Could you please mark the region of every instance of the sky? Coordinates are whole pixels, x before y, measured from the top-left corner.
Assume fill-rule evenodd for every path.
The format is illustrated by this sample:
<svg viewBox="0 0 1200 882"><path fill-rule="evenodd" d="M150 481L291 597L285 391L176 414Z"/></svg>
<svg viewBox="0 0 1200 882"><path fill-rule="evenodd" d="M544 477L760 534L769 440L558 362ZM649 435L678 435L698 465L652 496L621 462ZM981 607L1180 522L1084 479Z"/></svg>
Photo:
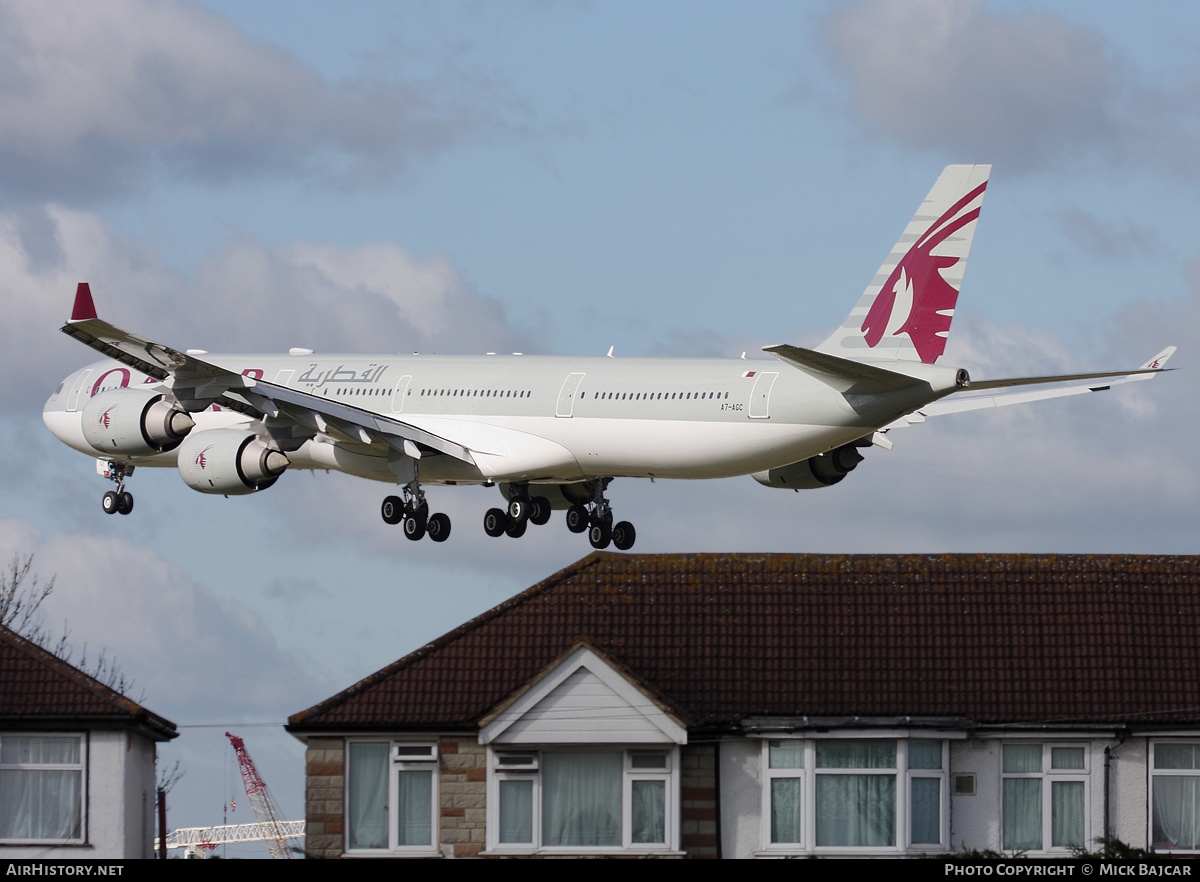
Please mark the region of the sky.
<svg viewBox="0 0 1200 882"><path fill-rule="evenodd" d="M743 478L706 482L616 480L608 493L618 515L638 525L637 552L943 553L947 552L1194 553L1200 489L1190 442L1200 431L1190 374L1200 342L1200 7L1103 3L899 0L708 2L224 2L12 0L0 7L0 440L13 457L0 490L0 555L35 555L35 570L56 580L46 619L81 647L114 655L143 704L181 726L159 761L185 771L171 795L170 827L222 823L222 806L238 797L230 822L252 821L223 732L241 734L285 817L303 817L303 746L281 729L285 720L591 552L557 517L518 541L484 535L482 514L501 500L494 488L429 488L430 501L454 520L448 543L410 542L378 517L386 486L335 474L287 473L269 492L225 500L191 492L173 470L140 469L128 484L138 500L130 517L105 517L99 502L109 483L43 428L40 408L63 376L95 359L61 332L78 281L88 281L103 319L174 347L226 351L424 352L736 357L780 342L812 347L841 322L946 163L994 164L944 363L967 367L975 379L1135 367L1172 343L1176 372L1104 394L941 418L895 432L837 487L791 494Z"/></svg>

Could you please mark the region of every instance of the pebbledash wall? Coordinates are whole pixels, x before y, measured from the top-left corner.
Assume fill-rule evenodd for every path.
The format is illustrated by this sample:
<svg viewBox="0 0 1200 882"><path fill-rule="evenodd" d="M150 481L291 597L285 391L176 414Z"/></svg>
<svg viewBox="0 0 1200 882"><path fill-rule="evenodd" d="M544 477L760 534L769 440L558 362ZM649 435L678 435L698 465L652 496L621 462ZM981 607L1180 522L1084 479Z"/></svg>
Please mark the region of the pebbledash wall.
<svg viewBox="0 0 1200 882"><path fill-rule="evenodd" d="M1146 848L1152 837L1150 804L1151 774L1149 769L1152 745L1176 740L1121 736L1111 731L1045 731L919 732L923 739L934 733L948 743L948 773L942 787L944 831L938 844L923 845L900 841L888 848L820 848L810 834L808 844L772 842L769 786L766 782L763 741L733 738L720 743L721 840L722 857L745 858L810 854L888 855L986 850L1004 851L1004 747L1009 745L1083 748L1083 768L1040 776L1047 781L1046 799L1053 797L1049 788L1058 778L1082 785L1085 806L1081 847L1088 847L1106 833L1137 847ZM1014 849L1024 853L1069 856L1074 846L1055 846L1051 833L1037 849ZM821 733L848 735L857 739L908 733L862 729ZM1055 806L1047 801L1044 821L1053 826ZM1186 734L1194 741L1199 733L1192 731Z"/></svg>
<svg viewBox="0 0 1200 882"><path fill-rule="evenodd" d="M12 840L0 844L0 857L8 859L148 859L154 857L152 847L155 830L155 742L133 731L60 731L45 734L56 739L80 738L80 778L83 783L80 841L57 844ZM27 737L27 732L18 732L19 737ZM10 733L0 733L1 740Z"/></svg>

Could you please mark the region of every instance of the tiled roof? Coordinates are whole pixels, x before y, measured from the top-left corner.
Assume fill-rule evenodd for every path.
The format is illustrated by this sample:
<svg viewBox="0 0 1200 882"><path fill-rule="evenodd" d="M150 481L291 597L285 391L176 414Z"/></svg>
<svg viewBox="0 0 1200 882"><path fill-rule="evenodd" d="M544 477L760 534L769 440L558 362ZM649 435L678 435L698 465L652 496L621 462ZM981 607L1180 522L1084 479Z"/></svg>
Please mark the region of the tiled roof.
<svg viewBox="0 0 1200 882"><path fill-rule="evenodd" d="M333 729L468 727L580 639L587 640L635 673L693 727L725 726L749 716L953 717L980 723L1101 723L1156 724L1200 721L1200 557L1072 555L627 555L595 553L313 708L291 717L289 729L298 733Z"/></svg>
<svg viewBox="0 0 1200 882"><path fill-rule="evenodd" d="M9 727L16 725L55 728L62 726L116 726L140 729L156 740L168 740L177 736L175 724L153 713L50 653L7 629L0 627L0 724Z"/></svg>

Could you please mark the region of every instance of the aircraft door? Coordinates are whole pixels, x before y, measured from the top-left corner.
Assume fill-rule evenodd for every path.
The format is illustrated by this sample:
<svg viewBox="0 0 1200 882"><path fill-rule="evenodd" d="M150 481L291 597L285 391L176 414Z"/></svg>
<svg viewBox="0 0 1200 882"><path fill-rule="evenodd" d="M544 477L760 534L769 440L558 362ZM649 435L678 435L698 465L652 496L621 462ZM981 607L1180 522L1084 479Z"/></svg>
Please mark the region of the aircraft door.
<svg viewBox="0 0 1200 882"><path fill-rule="evenodd" d="M404 400L406 396L412 379L412 375L404 375L399 380L392 396L391 405L391 409L394 414L403 412Z"/></svg>
<svg viewBox="0 0 1200 882"><path fill-rule="evenodd" d="M748 411L749 419L769 419L769 403L771 391L778 376L778 372L759 372L756 376L756 380L751 395Z"/></svg>
<svg viewBox="0 0 1200 882"><path fill-rule="evenodd" d="M75 412L78 408L78 403L80 391L85 385L90 377L92 370L88 369L83 372L78 379L69 392L66 407L67 412Z"/></svg>
<svg viewBox="0 0 1200 882"><path fill-rule="evenodd" d="M288 387L294 374L294 369L282 369L277 374L273 382L277 385L285 387Z"/></svg>
<svg viewBox="0 0 1200 882"><path fill-rule="evenodd" d="M573 408L577 392L585 373L570 373L561 387L556 406L556 417L569 418L573 416Z"/></svg>

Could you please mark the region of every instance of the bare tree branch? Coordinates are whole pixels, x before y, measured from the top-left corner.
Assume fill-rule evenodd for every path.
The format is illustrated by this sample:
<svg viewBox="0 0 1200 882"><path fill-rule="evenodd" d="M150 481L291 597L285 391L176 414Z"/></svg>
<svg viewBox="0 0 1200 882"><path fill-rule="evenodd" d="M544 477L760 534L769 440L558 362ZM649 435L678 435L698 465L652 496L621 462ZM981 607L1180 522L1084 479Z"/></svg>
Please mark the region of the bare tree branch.
<svg viewBox="0 0 1200 882"><path fill-rule="evenodd" d="M69 639L70 634L65 621L60 636L55 636L47 629L40 608L54 590L55 576L42 583L32 570L34 554L23 556L15 552L8 567L0 576L0 625L14 632L119 693L130 698L135 682L125 677L115 658L102 649L94 659L89 660L86 643L80 653L78 661L73 661L75 650ZM132 700L141 702L145 695L140 695Z"/></svg>

